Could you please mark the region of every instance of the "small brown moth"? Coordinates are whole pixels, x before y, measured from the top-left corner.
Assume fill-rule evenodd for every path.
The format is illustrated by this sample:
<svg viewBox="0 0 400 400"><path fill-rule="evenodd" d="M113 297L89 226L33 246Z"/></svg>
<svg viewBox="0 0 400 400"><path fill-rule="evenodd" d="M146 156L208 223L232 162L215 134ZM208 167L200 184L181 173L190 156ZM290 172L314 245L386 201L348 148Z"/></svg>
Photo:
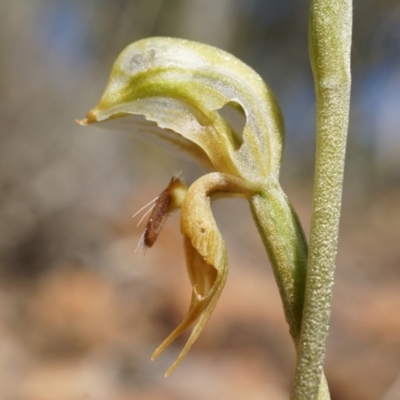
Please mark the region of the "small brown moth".
<svg viewBox="0 0 400 400"><path fill-rule="evenodd" d="M150 213L150 216L136 249L137 252L143 252L144 248L149 248L153 246L167 219L170 214L180 208L184 199L187 189L186 185L179 179L179 174L175 174L171 179L166 189L163 190L158 196L143 207L139 211L133 215L133 217L150 205L153 204L149 210L143 215L138 224L139 225L146 215Z"/></svg>

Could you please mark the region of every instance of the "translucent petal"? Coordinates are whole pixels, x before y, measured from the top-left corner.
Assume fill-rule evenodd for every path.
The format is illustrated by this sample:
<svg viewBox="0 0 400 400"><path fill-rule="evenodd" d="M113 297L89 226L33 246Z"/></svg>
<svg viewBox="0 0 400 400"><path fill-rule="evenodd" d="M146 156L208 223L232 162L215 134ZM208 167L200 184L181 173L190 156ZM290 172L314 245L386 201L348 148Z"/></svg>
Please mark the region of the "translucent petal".
<svg viewBox="0 0 400 400"><path fill-rule="evenodd" d="M181 148L197 158L204 164L204 154L208 157L215 170L250 179L269 176L278 176L283 142L283 125L280 112L272 93L262 80L253 70L231 55L221 50L205 45L180 39L164 38L148 38L135 43L127 47L121 54L114 65L107 87L98 105L90 111L82 123L89 123L117 118L132 114L144 115L147 120L156 122L159 127L175 132L198 147L192 147L186 142ZM228 124L217 111L229 103L238 103L246 113L246 124L244 128L242 145L238 148L237 141ZM181 143L175 134L168 140L162 136L162 141ZM159 131L153 129L153 135L159 135ZM204 153L198 151L199 146Z"/></svg>

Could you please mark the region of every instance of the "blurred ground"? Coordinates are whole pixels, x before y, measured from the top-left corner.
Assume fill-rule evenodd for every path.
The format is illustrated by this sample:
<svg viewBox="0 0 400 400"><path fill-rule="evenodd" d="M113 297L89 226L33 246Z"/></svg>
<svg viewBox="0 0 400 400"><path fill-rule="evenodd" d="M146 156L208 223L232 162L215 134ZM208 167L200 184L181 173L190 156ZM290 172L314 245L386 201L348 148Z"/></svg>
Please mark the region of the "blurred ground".
<svg viewBox="0 0 400 400"><path fill-rule="evenodd" d="M230 270L228 282L211 320L186 360L171 377L163 379L164 372L178 354L187 336L177 340L159 359L150 364L149 359L154 349L183 318L190 299L190 287L186 276L177 218L172 218L155 247L142 258L133 252L141 232L128 217L144 203L135 199L122 210L115 221L103 221L101 229L110 229L112 238L99 249L104 264L75 262L54 263L50 271L29 276L13 273L2 281L0 309L0 368L2 399L40 400L101 399L243 399L287 399L293 368L294 356L273 277L250 217L242 219L239 232L237 222L230 220L231 213L249 214L245 206L228 200L224 202L225 213L217 206L216 213L228 243ZM334 399L381 399L398 375L400 355L400 321L397 316L400 305L399 251L396 238L400 225L399 213L389 212L400 200L400 192L393 192L379 199L359 216L356 209L345 208L326 370ZM304 219L309 211L301 198L293 198ZM143 197L151 198L156 192L146 187ZM385 239L380 247L373 245L383 235Z"/></svg>
<svg viewBox="0 0 400 400"><path fill-rule="evenodd" d="M28 2L0 2L0 267L0 400L86 400L287 399L294 369L294 353L270 267L245 202L238 200L216 201L214 211L228 248L230 263L229 280L211 319L186 360L170 378L162 378L165 371L177 356L188 335L177 340L158 360L150 362L151 353L182 319L190 302L190 286L185 270L178 215L171 219L154 247L141 258L134 251L142 230L130 216L162 190L174 172L181 170L188 184L204 172L199 168L122 134L79 127L73 122L94 105L103 90L112 62L126 44L149 35L180 36L217 45L241 57L263 75L274 90L282 106L287 126L286 148L282 181L308 233L310 216L314 118L313 90L307 55L307 14L302 1L160 1L91 0L83 2L36 0ZM400 217L399 98L400 8L397 1L355 1L353 64L353 102L336 283L326 368L333 400L400 399Z"/></svg>

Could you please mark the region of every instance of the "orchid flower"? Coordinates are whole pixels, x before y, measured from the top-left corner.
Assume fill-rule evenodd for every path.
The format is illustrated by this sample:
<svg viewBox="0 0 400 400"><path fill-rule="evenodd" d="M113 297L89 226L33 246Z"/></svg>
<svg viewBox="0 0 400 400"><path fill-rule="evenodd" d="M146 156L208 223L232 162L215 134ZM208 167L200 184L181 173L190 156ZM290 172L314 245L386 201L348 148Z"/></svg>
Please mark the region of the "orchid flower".
<svg viewBox="0 0 400 400"><path fill-rule="evenodd" d="M129 131L146 140L152 140L171 150L195 159L211 171L187 187L178 176L174 176L165 190L153 201L149 220L139 243L139 248L153 246L169 214L180 208L187 267L192 287L192 296L188 312L182 322L159 347L153 355L153 360L182 332L193 325L192 333L178 358L166 373L171 373L184 358L204 327L216 305L227 278L228 265L225 245L212 214L210 206L212 200L228 196L240 196L248 200L253 217L269 256L282 301L285 315L296 350L297 364L292 396L292 400L330 400L329 392L323 369L326 341L328 331L339 222L350 92L350 60L352 13L352 0L311 0L310 5L310 57L314 76L317 102L317 136L315 182L309 257L306 240L298 219L279 183L279 175L283 146L283 123L279 107L270 89L254 71L230 54L209 46L180 39L164 38L145 39L128 46L116 60L106 89L99 103L78 123L86 125L95 123ZM243 113L246 119L242 137L222 116L221 109L227 106Z"/></svg>
<svg viewBox="0 0 400 400"><path fill-rule="evenodd" d="M307 250L305 239L297 218L279 184L279 173L283 147L283 123L279 107L270 89L253 70L230 54L209 46L180 39L164 38L149 38L137 42L125 48L114 64L108 84L100 101L80 123L84 125L98 123L130 131L141 138L155 141L169 149L194 158L211 171L187 187L175 176L157 199L141 242L146 247L146 237L153 236L152 245L168 214L181 208L181 232L183 236L188 271L192 287L192 296L188 313L182 322L154 353L153 358L157 357L174 339L186 329L193 325L192 333L177 360L167 372L171 373L182 360L199 335L210 316L225 284L228 268L226 248L211 211L210 204L213 199L237 194L248 200L256 223L271 260L282 299L286 318L294 341L298 338L300 329ZM217 111L227 105L244 112L246 119L242 138Z"/></svg>

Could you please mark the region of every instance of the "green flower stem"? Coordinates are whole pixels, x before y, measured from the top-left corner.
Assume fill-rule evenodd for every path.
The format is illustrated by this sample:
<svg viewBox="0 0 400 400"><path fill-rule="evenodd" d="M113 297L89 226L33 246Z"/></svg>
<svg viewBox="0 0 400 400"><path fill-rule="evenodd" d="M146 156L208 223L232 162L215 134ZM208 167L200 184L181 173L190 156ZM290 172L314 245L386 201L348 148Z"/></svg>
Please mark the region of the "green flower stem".
<svg viewBox="0 0 400 400"><path fill-rule="evenodd" d="M268 254L279 290L283 305L285 316L288 323L291 336L297 350L299 341L302 319L308 250L305 236L298 218L287 197L279 185L275 184L264 190L250 199L252 213L261 237ZM319 400L330 400L329 392L325 376L322 375Z"/></svg>
<svg viewBox="0 0 400 400"><path fill-rule="evenodd" d="M252 197L250 201L252 213L261 237L270 259L283 304L285 316L290 328L290 333L296 346L300 335L306 274L307 252L307 245L305 237L298 219L286 196L278 184L271 184L259 194Z"/></svg>
<svg viewBox="0 0 400 400"><path fill-rule="evenodd" d="M329 323L338 235L345 152L348 123L351 77L350 76L350 59L352 16L352 0L313 0L310 7L309 44L316 91L317 107L317 124L316 165L314 187L312 221L302 324L300 338L298 345L298 356L294 387L292 393L292 399L299 400L329 399L329 393L319 389L323 367Z"/></svg>

